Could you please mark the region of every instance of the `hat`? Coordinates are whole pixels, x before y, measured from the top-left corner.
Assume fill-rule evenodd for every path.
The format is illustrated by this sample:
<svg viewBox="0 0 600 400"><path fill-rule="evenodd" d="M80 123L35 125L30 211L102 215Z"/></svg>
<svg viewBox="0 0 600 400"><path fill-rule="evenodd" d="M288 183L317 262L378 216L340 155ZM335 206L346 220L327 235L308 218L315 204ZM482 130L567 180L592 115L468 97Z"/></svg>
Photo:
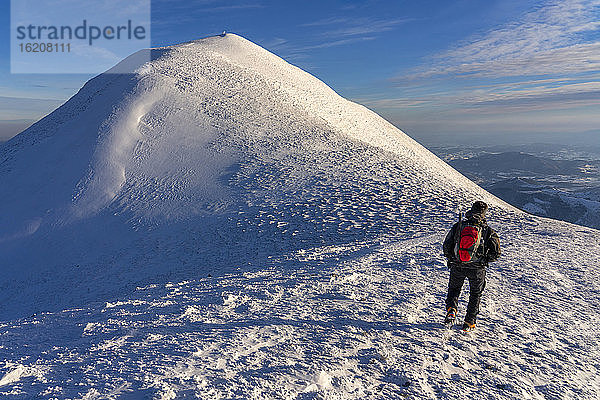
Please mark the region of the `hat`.
<svg viewBox="0 0 600 400"><path fill-rule="evenodd" d="M475 202L474 202L471 208L471 211L474 213L481 214L485 214L488 208L488 206L485 202L481 201L477 201Z"/></svg>

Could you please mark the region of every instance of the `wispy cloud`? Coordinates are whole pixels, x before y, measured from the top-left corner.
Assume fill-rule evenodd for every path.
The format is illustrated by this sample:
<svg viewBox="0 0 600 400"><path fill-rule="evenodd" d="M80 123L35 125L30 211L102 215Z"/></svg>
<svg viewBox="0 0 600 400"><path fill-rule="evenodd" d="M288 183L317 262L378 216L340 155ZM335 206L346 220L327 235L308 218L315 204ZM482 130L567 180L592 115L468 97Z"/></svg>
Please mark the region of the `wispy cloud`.
<svg viewBox="0 0 600 400"><path fill-rule="evenodd" d="M360 20L360 19L346 26L333 29L323 32L323 35L327 37L344 37L380 33L390 31L397 28L402 23L407 21L403 19L379 20L372 20L368 19Z"/></svg>
<svg viewBox="0 0 600 400"><path fill-rule="evenodd" d="M351 20L351 18L345 17L330 17L328 18L321 19L314 21L310 22L301 24L298 26L303 27L311 27L326 26L334 24L342 24L346 23Z"/></svg>
<svg viewBox="0 0 600 400"><path fill-rule="evenodd" d="M548 2L512 22L467 39L447 50L432 56L421 66L393 79L399 95L359 100L368 106L398 114L408 110L428 112L448 113L450 119L458 116L469 120L490 122L497 118L500 124L507 114L528 113L538 115L547 111L566 113L574 113L600 104L600 0L565 0ZM588 122L591 114L585 114Z"/></svg>
<svg viewBox="0 0 600 400"><path fill-rule="evenodd" d="M338 40L344 38L376 34L390 31L395 29L401 24L407 21L407 19L397 18L386 19L365 17L333 17L315 21L308 23L302 24L301 27L312 27L316 32L315 38L321 38Z"/></svg>
<svg viewBox="0 0 600 400"><path fill-rule="evenodd" d="M483 91L480 95L470 92L468 96L464 96L456 98L463 104L481 104L518 102L535 101L542 99L546 100L556 98L562 101L567 98L571 98L579 100L586 100L594 98L600 100L600 82L582 82L580 83L566 84L555 87L540 86L531 88L519 89L509 88L505 90L497 89L492 92Z"/></svg>
<svg viewBox="0 0 600 400"><path fill-rule="evenodd" d="M387 19L364 17L339 17L335 16L316 20L298 25L301 28L305 28L307 31L302 44L297 42L293 43L283 38L278 38L264 44L267 48L284 54L285 58L291 60L305 58L309 50L328 48L375 40L378 38L381 33L387 32L395 29L408 20L396 18Z"/></svg>
<svg viewBox="0 0 600 400"><path fill-rule="evenodd" d="M376 109L405 109L408 107L419 107L431 102L431 99L427 98L413 98L409 99L403 98L357 98L353 100L365 105L372 107Z"/></svg>
<svg viewBox="0 0 600 400"><path fill-rule="evenodd" d="M376 96L359 98L354 100L376 109L401 110L408 108L422 108L429 109L433 107L456 110L460 108L464 113L470 111L479 113L500 114L510 111L526 112L530 111L556 109L565 109L596 104L600 104L600 81L596 80L575 82L571 82L567 79L542 79L504 84L482 85L450 90L440 89L436 91L429 91L425 94L418 92L402 97L394 97Z"/></svg>
<svg viewBox="0 0 600 400"><path fill-rule="evenodd" d="M600 25L598 18L600 14L600 0L563 0L550 3L524 15L520 20L490 31L480 36L471 38L453 48L436 55L430 60L433 66L416 71L398 79L415 79L439 76L470 76L495 77L574 73L596 71L600 70L600 42L598 32Z"/></svg>
<svg viewBox="0 0 600 400"><path fill-rule="evenodd" d="M324 48L327 48L341 45L345 45L358 42L369 41L377 39L375 36L362 36L358 37L343 39L328 41L311 45L304 46L300 49L305 50Z"/></svg>

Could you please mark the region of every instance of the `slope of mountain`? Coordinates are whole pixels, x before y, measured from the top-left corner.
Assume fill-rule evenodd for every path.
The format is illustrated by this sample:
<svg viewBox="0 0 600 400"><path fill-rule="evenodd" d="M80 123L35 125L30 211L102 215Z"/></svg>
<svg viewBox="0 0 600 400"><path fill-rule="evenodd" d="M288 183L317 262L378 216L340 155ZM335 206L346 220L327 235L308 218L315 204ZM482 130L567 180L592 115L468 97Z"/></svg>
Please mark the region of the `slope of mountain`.
<svg viewBox="0 0 600 400"><path fill-rule="evenodd" d="M407 136L368 109L340 97L324 83L239 36L230 34L152 51L152 62L135 54L109 72L93 79L57 111L0 147L0 197L4 202L0 216L1 293L0 312L0 394L6 398L287 398L291 399L378 398L463 398L485 393L488 398L592 398L600 396L597 320L600 300L599 260L600 232L524 214L476 186ZM490 203L490 223L501 233L504 257L491 270L478 333L468 337L440 328L447 274L439 246L459 210L478 198Z"/></svg>

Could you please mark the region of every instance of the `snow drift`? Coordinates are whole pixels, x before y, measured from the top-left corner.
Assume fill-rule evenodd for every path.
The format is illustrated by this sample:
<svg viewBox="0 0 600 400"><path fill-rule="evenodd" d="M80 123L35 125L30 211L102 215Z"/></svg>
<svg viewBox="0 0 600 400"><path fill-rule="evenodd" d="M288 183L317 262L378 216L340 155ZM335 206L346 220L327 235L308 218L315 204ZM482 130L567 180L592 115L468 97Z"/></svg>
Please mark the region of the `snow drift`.
<svg viewBox="0 0 600 400"><path fill-rule="evenodd" d="M319 80L239 36L229 34L151 51L151 61L142 63L140 54L132 55L108 73L92 79L62 107L0 147L0 254L2 258L0 316L13 341L0 343L6 370L0 384L30 394L52 397L116 398L127 392L169 398L192 396L219 398L386 398L413 395L425 398L488 389L512 398L598 393L598 380L590 375L597 334L590 328L576 338L573 348L561 342L584 317L597 319L599 232L523 214L479 188L385 120L364 107L344 99ZM492 279L483 315L498 338L471 346L446 337L439 343L436 323L447 278L439 244L458 211L476 199L490 203L491 224L500 232L505 256ZM544 371L528 369L523 353L489 354L534 333L542 337L526 349L550 349L565 365L543 359ZM58 361L95 373L74 375L75 384L65 383ZM24 362L28 348L47 353L48 341L56 341L50 355ZM568 384L551 385L552 367L571 379ZM153 356L130 357L137 345ZM480 363L465 358L486 354L490 360ZM482 373L473 380L464 373L468 369ZM41 390L50 381L57 392ZM568 359L573 350L583 362ZM24 328L30 323L40 327L32 332ZM447 390L444 379L457 381ZM518 368L526 377L517 381ZM456 353L447 347L458 342ZM117 364L127 364L124 374Z"/></svg>

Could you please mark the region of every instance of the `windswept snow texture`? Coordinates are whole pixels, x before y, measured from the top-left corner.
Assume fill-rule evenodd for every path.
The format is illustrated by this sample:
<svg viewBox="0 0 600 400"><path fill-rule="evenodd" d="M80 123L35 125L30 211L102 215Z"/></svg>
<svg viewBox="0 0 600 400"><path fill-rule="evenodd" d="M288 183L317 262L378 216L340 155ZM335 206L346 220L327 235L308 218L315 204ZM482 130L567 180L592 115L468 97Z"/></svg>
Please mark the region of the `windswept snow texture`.
<svg viewBox="0 0 600 400"><path fill-rule="evenodd" d="M152 51L152 61L141 65L137 53L115 68L134 68L136 73L99 75L54 113L0 147L0 256L2 260L0 317L0 398L141 399L382 399L405 398L574 399L599 397L600 233L595 230L526 215L485 192L373 112L338 96L324 83L239 36L230 34ZM499 231L504 251L502 260L490 267L478 329L468 336L440 327L448 275L441 253L441 241L456 217L456 210L480 198L490 204L490 224Z"/></svg>

